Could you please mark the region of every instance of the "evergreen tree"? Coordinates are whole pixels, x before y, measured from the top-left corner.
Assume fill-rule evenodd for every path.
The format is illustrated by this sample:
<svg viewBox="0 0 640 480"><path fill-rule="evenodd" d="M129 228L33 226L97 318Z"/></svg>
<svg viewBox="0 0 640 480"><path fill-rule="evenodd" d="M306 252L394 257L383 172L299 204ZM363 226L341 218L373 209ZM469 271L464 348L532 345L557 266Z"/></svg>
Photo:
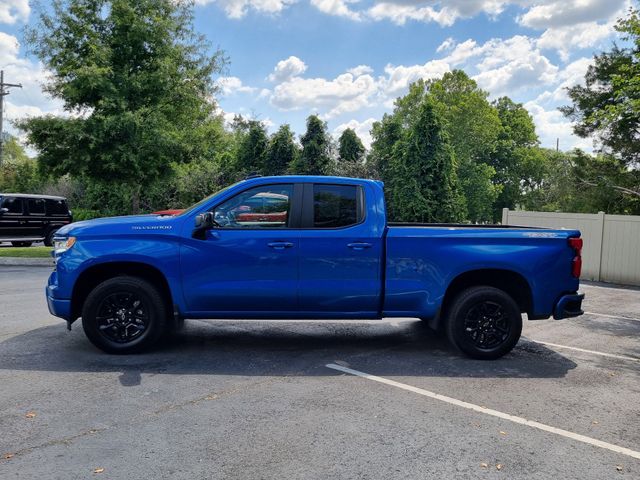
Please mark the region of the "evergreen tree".
<svg viewBox="0 0 640 480"><path fill-rule="evenodd" d="M237 170L246 174L253 173L264 173L265 163L266 163L269 141L267 135L266 128L262 122L255 120L249 120L246 132L241 138L238 148L236 162L236 166Z"/></svg>
<svg viewBox="0 0 640 480"><path fill-rule="evenodd" d="M465 217L464 200L461 194L457 177L454 152L449 142L448 136L444 129L442 121L438 116L436 105L431 99L425 98L420 104L411 123L404 131L401 140L395 144L393 158L391 162L392 181L389 187L389 197L393 219L399 221L440 222L461 222Z"/></svg>
<svg viewBox="0 0 640 480"><path fill-rule="evenodd" d="M263 172L266 175L284 175L290 167L294 164L299 154L299 149L294 140L294 135L289 126L286 124L281 126L275 134L273 134L270 140Z"/></svg>
<svg viewBox="0 0 640 480"><path fill-rule="evenodd" d="M306 124L307 128L305 134L301 137L302 151L298 159L294 164L293 173L311 175L328 175L332 173L334 168L333 161L331 157L331 140L327 130L327 125L317 115L312 115L307 118Z"/></svg>
<svg viewBox="0 0 640 480"><path fill-rule="evenodd" d="M347 128L342 133L339 138L339 160L342 162L347 162L353 164L361 162L364 158L365 148L361 140L353 129Z"/></svg>
<svg viewBox="0 0 640 480"><path fill-rule="evenodd" d="M340 175L351 177L364 177L368 173L364 163L366 150L361 140L353 129L347 128L341 134L338 141L338 163L337 168Z"/></svg>
<svg viewBox="0 0 640 480"><path fill-rule="evenodd" d="M444 74L442 78L426 84L428 95L435 99L457 159L458 175L464 193L469 220L476 222L486 222L491 220L493 215L493 205L502 187L495 179L496 170L489 161L495 149L501 129L500 121L496 109L487 101L488 93L478 87L477 83L461 70L456 70Z"/></svg>

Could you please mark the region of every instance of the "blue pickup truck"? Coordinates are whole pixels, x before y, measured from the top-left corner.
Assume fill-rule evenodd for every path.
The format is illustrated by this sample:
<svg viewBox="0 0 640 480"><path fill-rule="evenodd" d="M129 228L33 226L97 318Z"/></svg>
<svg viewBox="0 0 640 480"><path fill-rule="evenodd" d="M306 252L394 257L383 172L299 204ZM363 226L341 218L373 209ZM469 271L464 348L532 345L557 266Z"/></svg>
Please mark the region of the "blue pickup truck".
<svg viewBox="0 0 640 480"><path fill-rule="evenodd" d="M377 319L385 317L414 317L426 321L432 329L444 329L453 345L472 358L495 359L509 352L520 339L523 313L530 319L563 318L581 315L582 294L578 294L582 241L578 230L552 230L520 227L403 223L387 222L382 182L371 180L316 176L283 176L246 179L218 192L176 215L147 215L107 218L73 223L58 230L53 253L56 265L45 289L50 312L71 324L80 317L88 340L107 353L132 353L145 349L190 318L247 319Z"/></svg>

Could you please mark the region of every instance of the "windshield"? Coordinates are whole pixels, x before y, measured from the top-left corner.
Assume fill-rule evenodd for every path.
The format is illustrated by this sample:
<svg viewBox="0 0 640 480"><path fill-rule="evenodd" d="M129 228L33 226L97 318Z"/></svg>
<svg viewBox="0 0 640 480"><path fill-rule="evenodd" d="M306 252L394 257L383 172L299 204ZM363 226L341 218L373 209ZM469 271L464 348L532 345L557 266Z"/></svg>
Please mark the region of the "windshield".
<svg viewBox="0 0 640 480"><path fill-rule="evenodd" d="M238 182L223 188L208 196L191 206L178 215L183 215L188 214L197 209L204 204L214 197L222 193L242 182Z"/></svg>

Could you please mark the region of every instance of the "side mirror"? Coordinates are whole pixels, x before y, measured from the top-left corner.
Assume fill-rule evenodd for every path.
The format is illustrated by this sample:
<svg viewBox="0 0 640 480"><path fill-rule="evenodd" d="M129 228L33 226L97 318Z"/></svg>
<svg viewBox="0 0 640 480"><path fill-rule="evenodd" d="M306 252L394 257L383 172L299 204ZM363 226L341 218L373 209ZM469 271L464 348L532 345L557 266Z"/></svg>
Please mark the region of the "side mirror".
<svg viewBox="0 0 640 480"><path fill-rule="evenodd" d="M214 215L211 211L197 215L195 218L195 227L191 237L204 240L206 231L220 225L214 220Z"/></svg>

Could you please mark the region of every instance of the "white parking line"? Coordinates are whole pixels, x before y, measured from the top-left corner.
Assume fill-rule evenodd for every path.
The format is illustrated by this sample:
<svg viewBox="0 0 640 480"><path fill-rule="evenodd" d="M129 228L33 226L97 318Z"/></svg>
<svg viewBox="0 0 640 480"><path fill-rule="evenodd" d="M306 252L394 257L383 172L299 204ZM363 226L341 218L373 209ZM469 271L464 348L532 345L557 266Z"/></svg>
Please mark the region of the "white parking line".
<svg viewBox="0 0 640 480"><path fill-rule="evenodd" d="M635 321L640 321L640 319L631 317L617 315L613 315L595 312L590 312L586 311L583 313L590 315L598 316L615 319L621 319Z"/></svg>
<svg viewBox="0 0 640 480"><path fill-rule="evenodd" d="M385 378L369 374L338 365L334 364L327 364L326 367L377 382L392 386L437 400L453 405L471 410L551 433L587 444L639 459L640 459L640 452L589 437L523 418L473 404L416 387Z"/></svg>
<svg viewBox="0 0 640 480"><path fill-rule="evenodd" d="M581 348L541 341L536 340L528 339L531 342L553 347L577 351L601 356L619 359L629 361L640 362L640 358L613 354L590 350Z"/></svg>

